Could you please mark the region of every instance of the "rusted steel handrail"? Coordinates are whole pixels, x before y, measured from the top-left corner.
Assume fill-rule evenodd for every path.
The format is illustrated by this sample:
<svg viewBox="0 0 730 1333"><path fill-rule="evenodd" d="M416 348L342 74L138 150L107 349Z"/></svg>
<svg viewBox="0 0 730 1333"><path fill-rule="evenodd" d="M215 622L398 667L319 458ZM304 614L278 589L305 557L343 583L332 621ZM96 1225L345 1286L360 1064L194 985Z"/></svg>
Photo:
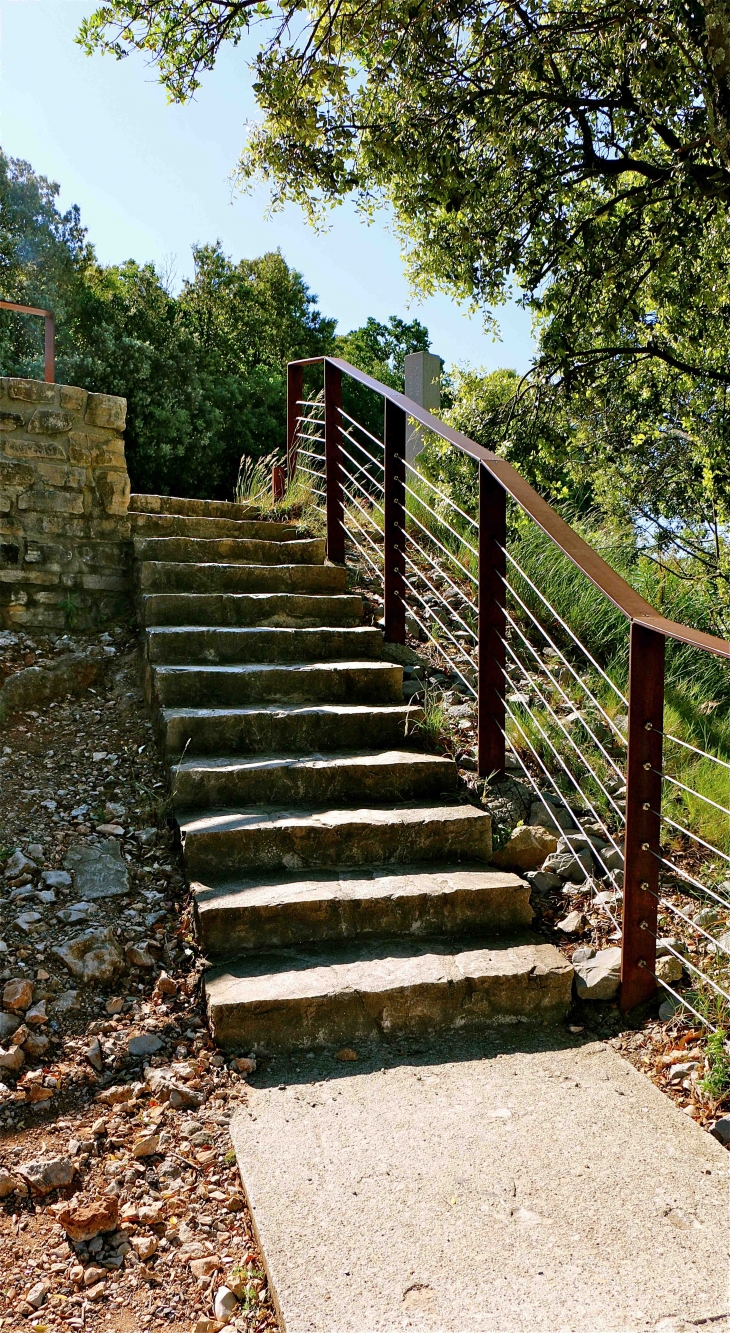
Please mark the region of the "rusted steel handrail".
<svg viewBox="0 0 730 1333"><path fill-rule="evenodd" d="M661 804L665 638L670 638L730 660L730 642L664 618L603 560L506 461L449 426L411 400L339 358L320 356L288 364L287 458L290 479L296 470L299 402L302 398L304 367L324 365L324 447L326 467L327 551L331 561L344 563L343 453L341 421L341 383L343 373L384 398L384 515L384 637L398 643L405 639L405 594L403 556L406 537L404 491L405 424L408 416L474 459L479 466L478 697L478 771L484 777L504 771L505 707L507 676L504 653L505 607L506 494L510 495L584 575L627 617L630 627L627 777L621 983L621 1008L626 1012L652 997L656 989L656 945L661 854L659 812Z"/></svg>
<svg viewBox="0 0 730 1333"><path fill-rule="evenodd" d="M328 363L406 411L407 415L484 465L490 473L546 533L566 556L585 574L630 621L642 624L662 635L730 659L730 642L665 618L600 557L592 547L576 533L506 460L472 441L397 391L383 384L339 358L321 356L290 363L290 368Z"/></svg>
<svg viewBox="0 0 730 1333"><path fill-rule="evenodd" d="M7 300L0 300L0 309L8 309L20 314L34 315L44 318L45 324L44 349L45 358L44 375L45 382L54 383L55 379L55 318L53 312L47 309L33 307Z"/></svg>

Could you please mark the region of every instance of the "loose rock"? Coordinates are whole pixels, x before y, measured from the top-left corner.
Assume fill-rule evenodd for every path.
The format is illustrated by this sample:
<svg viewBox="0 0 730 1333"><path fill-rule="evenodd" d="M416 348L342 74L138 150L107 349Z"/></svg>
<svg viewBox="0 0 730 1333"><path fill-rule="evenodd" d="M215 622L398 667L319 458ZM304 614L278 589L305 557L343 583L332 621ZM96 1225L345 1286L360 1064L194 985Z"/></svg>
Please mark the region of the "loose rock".
<svg viewBox="0 0 730 1333"><path fill-rule="evenodd" d="M24 1011L31 1005L33 996L33 983L27 979L12 979L5 984L3 992L3 1005L8 1009L16 1011Z"/></svg>
<svg viewBox="0 0 730 1333"><path fill-rule="evenodd" d="M123 963L121 954L115 942L113 927L87 930L64 945L58 947L53 951L73 975L87 982L109 982L121 968Z"/></svg>
<svg viewBox="0 0 730 1333"><path fill-rule="evenodd" d="M579 999L587 1000L609 1000L614 998L618 992L620 983L621 948L609 948L598 952L594 957L574 964L576 976L576 988Z"/></svg>
<svg viewBox="0 0 730 1333"><path fill-rule="evenodd" d="M34 1160L23 1164L21 1169L23 1177L27 1179L36 1193L44 1195L55 1189L64 1187L72 1183L74 1176L75 1168L70 1159L66 1157L51 1158Z"/></svg>
<svg viewBox="0 0 730 1333"><path fill-rule="evenodd" d="M129 879L126 865L117 842L113 840L97 846L76 845L70 848L64 860L65 870L74 872L76 889L84 900L93 901L123 896L129 892Z"/></svg>
<svg viewBox="0 0 730 1333"><path fill-rule="evenodd" d="M105 1232L115 1231L118 1224L119 1205L117 1199L112 1196L79 1203L74 1200L57 1213L57 1220L74 1242L86 1242Z"/></svg>
<svg viewBox="0 0 730 1333"><path fill-rule="evenodd" d="M554 834L543 827L522 825L513 830L506 844L492 856L492 863L500 867L526 871L536 870L557 847L557 840Z"/></svg>

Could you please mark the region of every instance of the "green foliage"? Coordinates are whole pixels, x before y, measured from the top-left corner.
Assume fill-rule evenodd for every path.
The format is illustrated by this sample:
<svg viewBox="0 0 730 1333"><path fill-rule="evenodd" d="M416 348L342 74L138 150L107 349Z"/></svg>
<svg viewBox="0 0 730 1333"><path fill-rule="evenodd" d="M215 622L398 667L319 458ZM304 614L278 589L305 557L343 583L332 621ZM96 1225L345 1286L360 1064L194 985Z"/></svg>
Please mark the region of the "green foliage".
<svg viewBox="0 0 730 1333"><path fill-rule="evenodd" d="M363 326L335 338L335 354L379 381L403 393L404 388L405 356L410 353L429 350L430 342L428 331L416 318L410 323L392 315L386 324L369 317ZM384 406L381 396L345 376L343 380L343 407L356 420L379 439L382 439Z"/></svg>
<svg viewBox="0 0 730 1333"><path fill-rule="evenodd" d="M66 628L72 630L76 627L80 610L80 600L78 594L70 590L60 602L59 606L64 616Z"/></svg>
<svg viewBox="0 0 730 1333"><path fill-rule="evenodd" d="M252 15L269 21L268 37L255 58L253 83L262 118L248 137L239 169L243 185L265 179L277 206L295 200L315 219L350 194L368 217L380 205L392 209L415 287L427 293L441 287L479 307L493 327L493 308L519 288L541 339L538 364L516 402L502 401L503 384L481 389L463 379L459 412L552 495L583 507L595 499L610 513L642 517L659 559L682 542L726 597L730 560L723 538L730 514L728 387L730 383L730 9L717 0L687 6L679 0L540 0L528 7L511 0L381 1L376 5L300 0L269 10L238 0L196 4L174 0L111 0L85 23L81 39L88 50L145 51L174 100L188 98L226 40L238 41Z"/></svg>
<svg viewBox="0 0 730 1333"><path fill-rule="evenodd" d="M62 216L54 203L59 188L33 173L30 165L0 156L0 266L3 297L53 307L57 316L57 380L127 398L127 462L135 490L230 498L242 453L256 458L279 446L285 437L286 361L319 354L332 348L335 321L322 317L301 275L288 266L279 251L235 264L215 245L194 248L195 274L175 297L152 264L98 265L75 208ZM42 371L42 324L0 311L0 374L41 375Z"/></svg>
<svg viewBox="0 0 730 1333"><path fill-rule="evenodd" d="M710 1068L709 1072L700 1084L701 1091L716 1102L725 1097L730 1091L730 1045L728 1041L728 1034L719 1028L707 1038L706 1047L706 1053Z"/></svg>

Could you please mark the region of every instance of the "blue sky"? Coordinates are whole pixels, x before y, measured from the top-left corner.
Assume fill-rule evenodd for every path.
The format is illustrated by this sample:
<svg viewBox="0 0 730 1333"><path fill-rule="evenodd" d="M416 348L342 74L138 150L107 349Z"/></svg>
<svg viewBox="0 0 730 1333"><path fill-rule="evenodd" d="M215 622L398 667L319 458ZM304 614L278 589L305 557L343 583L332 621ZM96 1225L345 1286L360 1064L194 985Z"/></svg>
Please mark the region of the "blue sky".
<svg viewBox="0 0 730 1333"><path fill-rule="evenodd" d="M232 258L253 257L278 246L317 294L322 311L337 318L341 332L359 325L370 315L383 320L392 314L423 320L431 332L432 348L448 362L526 370L532 350L529 317L514 304L499 310L502 342L485 333L479 316L469 316L443 294L420 303L410 300L396 241L383 224L365 225L348 204L334 211L328 233L314 233L296 207L266 218L268 195L263 187L252 196L236 194L229 179L243 143L246 122L256 118L244 48L226 50L190 106L169 106L153 70L137 55L119 63L106 56L86 57L73 40L81 19L94 8L94 0L0 0L0 145L9 156L28 159L36 170L61 183L61 206L77 203L101 262L113 263L129 258L174 266L178 282L191 271L191 245L219 239Z"/></svg>

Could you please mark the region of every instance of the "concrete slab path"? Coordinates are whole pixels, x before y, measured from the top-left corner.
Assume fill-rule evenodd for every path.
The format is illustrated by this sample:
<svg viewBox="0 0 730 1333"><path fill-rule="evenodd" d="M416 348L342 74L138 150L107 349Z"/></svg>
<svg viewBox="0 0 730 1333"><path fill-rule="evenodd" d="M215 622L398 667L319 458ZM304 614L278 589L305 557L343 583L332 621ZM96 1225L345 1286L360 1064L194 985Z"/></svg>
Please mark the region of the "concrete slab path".
<svg viewBox="0 0 730 1333"><path fill-rule="evenodd" d="M356 1064L338 1064L332 1053L278 1058L253 1079L248 1107L231 1126L241 1171L286 1333L382 1333L408 1328L423 1333L684 1333L699 1327L718 1333L730 1330L728 1278L728 1153L618 1055L599 1043L567 1048L560 1034L538 1034L530 1043L516 1030L424 1045L372 1046Z"/></svg>

